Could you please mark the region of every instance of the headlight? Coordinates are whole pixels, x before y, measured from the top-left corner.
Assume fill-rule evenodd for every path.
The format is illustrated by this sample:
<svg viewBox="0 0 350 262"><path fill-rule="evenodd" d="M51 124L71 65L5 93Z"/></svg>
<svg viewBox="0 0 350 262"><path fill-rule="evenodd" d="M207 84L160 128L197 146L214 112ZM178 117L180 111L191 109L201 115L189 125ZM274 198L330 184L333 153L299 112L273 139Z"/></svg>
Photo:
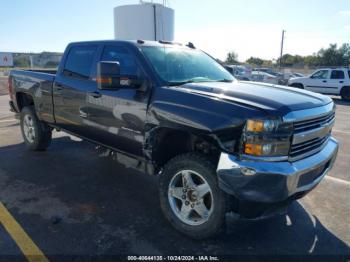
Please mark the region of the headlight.
<svg viewBox="0 0 350 262"><path fill-rule="evenodd" d="M289 152L290 147L290 143L287 139L280 141L267 141L265 142L260 139L249 138L245 140L244 147L244 153L248 155L259 156L287 156Z"/></svg>
<svg viewBox="0 0 350 262"><path fill-rule="evenodd" d="M247 128L246 128L248 132L269 132L274 131L274 130L278 125L278 124L277 120L248 120L247 123Z"/></svg>
<svg viewBox="0 0 350 262"><path fill-rule="evenodd" d="M283 156L287 156L289 152L290 146L290 138L292 131L293 127L291 123L285 123L278 119L269 119L265 120L247 120L246 127L243 135L242 146L242 150L245 155L259 156L272 157Z"/></svg>

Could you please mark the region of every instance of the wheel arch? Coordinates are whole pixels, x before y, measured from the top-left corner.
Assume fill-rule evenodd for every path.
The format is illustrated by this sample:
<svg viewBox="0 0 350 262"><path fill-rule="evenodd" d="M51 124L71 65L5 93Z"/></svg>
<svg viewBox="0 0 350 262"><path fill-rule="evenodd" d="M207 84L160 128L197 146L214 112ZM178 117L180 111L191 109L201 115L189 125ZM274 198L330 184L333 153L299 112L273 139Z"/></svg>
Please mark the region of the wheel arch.
<svg viewBox="0 0 350 262"><path fill-rule="evenodd" d="M145 147L144 149L146 157L152 161L158 171L171 159L178 155L194 152L200 153L209 157L213 162L218 161L220 151L220 144L215 137L209 134L201 134L195 133L189 130L164 127L156 127L147 132L146 131L145 143Z"/></svg>
<svg viewBox="0 0 350 262"><path fill-rule="evenodd" d="M16 95L17 107L20 112L21 112L24 107L31 106L35 106L34 99L32 95L24 92L17 92Z"/></svg>
<svg viewBox="0 0 350 262"><path fill-rule="evenodd" d="M297 82L295 83L293 83L289 86L293 87L305 89L305 87L303 83Z"/></svg>

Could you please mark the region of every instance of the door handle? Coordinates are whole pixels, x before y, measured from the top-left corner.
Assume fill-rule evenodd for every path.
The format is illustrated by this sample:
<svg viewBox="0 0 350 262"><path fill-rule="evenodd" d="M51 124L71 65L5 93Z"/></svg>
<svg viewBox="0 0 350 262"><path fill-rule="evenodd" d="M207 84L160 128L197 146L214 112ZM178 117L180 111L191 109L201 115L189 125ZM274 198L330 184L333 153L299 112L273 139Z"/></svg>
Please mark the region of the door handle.
<svg viewBox="0 0 350 262"><path fill-rule="evenodd" d="M326 83L327 83L327 80L324 80L321 82Z"/></svg>
<svg viewBox="0 0 350 262"><path fill-rule="evenodd" d="M339 81L339 83L344 83L344 81Z"/></svg>
<svg viewBox="0 0 350 262"><path fill-rule="evenodd" d="M96 91L89 94L89 95L95 98L99 98L103 95L102 94Z"/></svg>

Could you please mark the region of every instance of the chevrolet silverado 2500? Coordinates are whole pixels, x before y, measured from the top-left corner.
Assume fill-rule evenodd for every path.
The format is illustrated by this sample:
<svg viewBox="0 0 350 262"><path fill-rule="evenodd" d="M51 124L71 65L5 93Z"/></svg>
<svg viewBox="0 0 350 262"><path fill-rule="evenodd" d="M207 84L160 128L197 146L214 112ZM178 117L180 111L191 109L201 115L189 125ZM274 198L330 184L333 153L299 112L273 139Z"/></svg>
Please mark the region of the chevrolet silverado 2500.
<svg viewBox="0 0 350 262"><path fill-rule="evenodd" d="M9 78L10 104L12 110L20 114L20 124L25 144L33 151L45 150L49 146L53 129L62 130L107 148L112 152L121 163L146 173L159 175L159 191L161 208L165 216L176 229L193 238L206 238L218 233L223 228L226 212L233 211L245 218L253 219L283 213L291 202L303 196L319 184L334 163L339 143L330 135L335 119L335 106L331 99L322 95L293 88L248 82L238 82L225 69L209 56L192 45L184 46L163 42L138 41L100 41L73 43L68 45L57 72L11 71Z"/></svg>

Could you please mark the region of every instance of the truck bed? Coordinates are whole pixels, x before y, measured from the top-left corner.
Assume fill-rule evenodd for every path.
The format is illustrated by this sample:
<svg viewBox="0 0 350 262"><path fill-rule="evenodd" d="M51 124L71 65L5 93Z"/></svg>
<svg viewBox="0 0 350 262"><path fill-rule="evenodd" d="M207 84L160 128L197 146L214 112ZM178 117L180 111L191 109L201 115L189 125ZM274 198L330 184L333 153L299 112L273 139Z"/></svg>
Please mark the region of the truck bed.
<svg viewBox="0 0 350 262"><path fill-rule="evenodd" d="M52 97L53 91L53 85L55 78L55 70L12 70L9 77L12 83L12 87L10 89L10 96L15 108L15 112L19 112L24 105L32 104L35 108L38 118L49 123L54 123L54 117ZM33 99L33 103L27 99L29 97Z"/></svg>

